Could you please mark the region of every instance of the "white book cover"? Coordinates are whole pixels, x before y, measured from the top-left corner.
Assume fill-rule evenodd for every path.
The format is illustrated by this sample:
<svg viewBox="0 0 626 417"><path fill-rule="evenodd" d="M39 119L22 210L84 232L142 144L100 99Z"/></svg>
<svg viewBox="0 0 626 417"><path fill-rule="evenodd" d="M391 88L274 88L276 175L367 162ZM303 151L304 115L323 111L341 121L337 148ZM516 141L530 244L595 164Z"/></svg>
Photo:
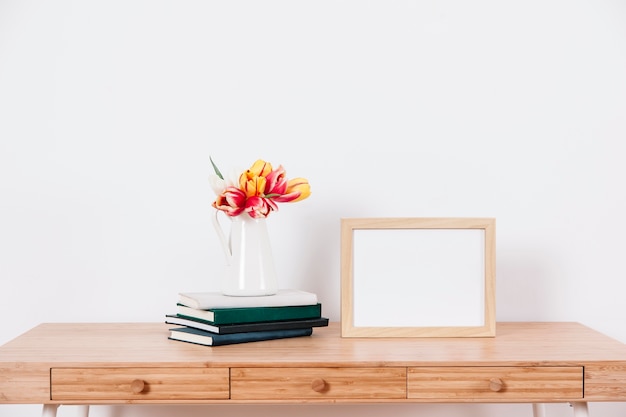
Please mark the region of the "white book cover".
<svg viewBox="0 0 626 417"><path fill-rule="evenodd" d="M279 289L275 295L263 296L227 296L219 292L187 292L179 293L179 303L192 308L205 310L213 308L254 307L269 307L286 306L313 305L318 303L317 294L295 289Z"/></svg>

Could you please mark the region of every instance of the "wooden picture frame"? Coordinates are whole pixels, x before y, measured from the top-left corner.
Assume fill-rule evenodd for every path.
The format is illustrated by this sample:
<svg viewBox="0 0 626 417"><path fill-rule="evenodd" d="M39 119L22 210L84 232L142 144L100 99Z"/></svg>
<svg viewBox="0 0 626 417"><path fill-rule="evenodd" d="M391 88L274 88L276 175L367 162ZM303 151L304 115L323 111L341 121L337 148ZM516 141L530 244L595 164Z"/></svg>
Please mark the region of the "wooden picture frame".
<svg viewBox="0 0 626 417"><path fill-rule="evenodd" d="M341 222L341 317L342 337L495 337L495 218L343 218Z"/></svg>

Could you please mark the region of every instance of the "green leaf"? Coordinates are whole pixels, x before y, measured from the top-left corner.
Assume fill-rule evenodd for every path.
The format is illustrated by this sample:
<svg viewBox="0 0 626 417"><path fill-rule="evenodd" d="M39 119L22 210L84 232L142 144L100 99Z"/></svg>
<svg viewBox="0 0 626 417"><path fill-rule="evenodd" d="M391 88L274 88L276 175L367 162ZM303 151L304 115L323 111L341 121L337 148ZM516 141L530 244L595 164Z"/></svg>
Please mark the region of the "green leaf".
<svg viewBox="0 0 626 417"><path fill-rule="evenodd" d="M210 161L212 165L216 175L221 179L223 180L224 179L223 176L210 156Z"/></svg>

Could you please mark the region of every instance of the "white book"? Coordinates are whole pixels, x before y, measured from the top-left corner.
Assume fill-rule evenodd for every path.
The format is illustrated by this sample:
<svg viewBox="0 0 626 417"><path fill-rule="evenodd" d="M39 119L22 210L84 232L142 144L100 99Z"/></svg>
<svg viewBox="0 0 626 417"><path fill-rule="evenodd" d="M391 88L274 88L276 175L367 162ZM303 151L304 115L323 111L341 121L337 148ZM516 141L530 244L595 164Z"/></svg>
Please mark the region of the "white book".
<svg viewBox="0 0 626 417"><path fill-rule="evenodd" d="M220 292L187 292L179 293L178 303L192 308L206 310L214 308L255 307L269 307L286 306L313 305L318 303L317 295L314 293L293 289L280 289L275 295L263 296L229 296L225 295Z"/></svg>

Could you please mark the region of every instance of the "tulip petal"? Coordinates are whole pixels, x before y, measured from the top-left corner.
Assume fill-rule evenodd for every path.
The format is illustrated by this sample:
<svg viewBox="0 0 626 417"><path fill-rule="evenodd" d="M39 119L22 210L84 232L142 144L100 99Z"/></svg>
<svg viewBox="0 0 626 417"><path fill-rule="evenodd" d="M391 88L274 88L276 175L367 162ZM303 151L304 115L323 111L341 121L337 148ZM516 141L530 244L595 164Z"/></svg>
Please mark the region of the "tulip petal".
<svg viewBox="0 0 626 417"><path fill-rule="evenodd" d="M267 202L267 199L255 196L247 199L246 204L245 211L253 218L263 218L267 216L271 211L271 209Z"/></svg>
<svg viewBox="0 0 626 417"><path fill-rule="evenodd" d="M222 194L226 187L226 182L217 175L213 174L209 176L209 183L215 194L218 195Z"/></svg>
<svg viewBox="0 0 626 417"><path fill-rule="evenodd" d="M217 209L223 211L230 216L238 216L245 208L246 200L246 196L242 191L235 187L227 187L222 194L219 195L213 203L212 206Z"/></svg>
<svg viewBox="0 0 626 417"><path fill-rule="evenodd" d="M260 159L254 162L254 163L248 171L252 172L254 176L260 176L264 177L268 175L272 170L272 166L270 163Z"/></svg>
<svg viewBox="0 0 626 417"><path fill-rule="evenodd" d="M278 203L300 201L309 197L311 193L309 182L304 178L287 179L286 172L281 164L275 170L270 163L260 159L254 162L248 170L235 172L227 177L223 177L211 159L216 174L209 177L210 184L217 196L216 200L211 204L215 208L223 211L230 216L236 216L245 212L254 218L261 218L266 217L273 211L278 211Z"/></svg>

